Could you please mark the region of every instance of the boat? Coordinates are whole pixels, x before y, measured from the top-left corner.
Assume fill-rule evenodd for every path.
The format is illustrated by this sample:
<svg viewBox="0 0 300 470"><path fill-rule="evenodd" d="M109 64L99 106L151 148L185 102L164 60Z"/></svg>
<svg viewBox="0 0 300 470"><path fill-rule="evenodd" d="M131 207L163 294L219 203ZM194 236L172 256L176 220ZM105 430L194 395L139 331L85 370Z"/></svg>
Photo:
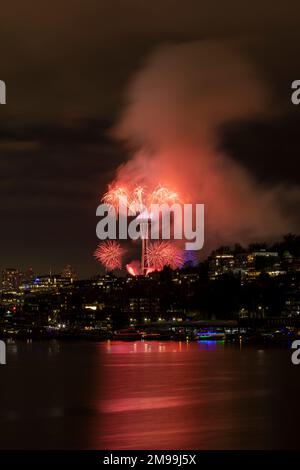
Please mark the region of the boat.
<svg viewBox="0 0 300 470"><path fill-rule="evenodd" d="M196 334L196 339L199 341L209 341L207 340L216 341L220 341L225 339L225 332L211 331L201 331L197 333Z"/></svg>
<svg viewBox="0 0 300 470"><path fill-rule="evenodd" d="M142 333L138 332L134 329L129 328L127 329L123 329L115 331L113 335L113 340L130 341L142 340Z"/></svg>

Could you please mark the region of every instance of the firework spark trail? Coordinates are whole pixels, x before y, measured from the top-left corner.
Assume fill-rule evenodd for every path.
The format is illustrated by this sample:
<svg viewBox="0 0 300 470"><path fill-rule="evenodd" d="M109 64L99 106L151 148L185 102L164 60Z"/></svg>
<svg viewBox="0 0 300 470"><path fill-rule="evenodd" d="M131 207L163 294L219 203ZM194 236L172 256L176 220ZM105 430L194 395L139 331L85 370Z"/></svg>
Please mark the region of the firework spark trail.
<svg viewBox="0 0 300 470"><path fill-rule="evenodd" d="M150 204L172 204L177 203L179 202L179 198L177 193L168 189L168 188L162 186L158 186L158 187L154 189L152 193L149 194L149 198Z"/></svg>
<svg viewBox="0 0 300 470"><path fill-rule="evenodd" d="M138 186L134 188L131 199L130 204L130 208L132 211L141 213L142 212L146 209L146 205L145 203L147 199L146 193L146 189L142 186Z"/></svg>
<svg viewBox="0 0 300 470"><path fill-rule="evenodd" d="M151 204L172 204L180 201L177 193L163 186L159 185L151 191L148 191L144 186L136 186L132 188L125 187L121 185L114 185L110 185L107 193L103 196L102 201L105 203L110 204L114 207L116 211L119 211L121 205L124 209L129 209L136 213L141 213L145 211L151 212Z"/></svg>
<svg viewBox="0 0 300 470"><path fill-rule="evenodd" d="M109 185L109 188L107 193L105 193L102 199L103 202L111 205L118 211L120 206L124 208L129 208L130 200L129 193L126 188L119 186L115 186Z"/></svg>
<svg viewBox="0 0 300 470"><path fill-rule="evenodd" d="M157 241L149 244L146 253L146 257L149 268L152 272L154 270L161 271L165 266L169 266L173 269L179 268L183 265L184 261L184 257L183 252L177 245L169 241Z"/></svg>
<svg viewBox="0 0 300 470"><path fill-rule="evenodd" d="M106 269L110 270L121 269L122 265L122 257L125 251L118 242L108 240L100 243L94 253L94 257L105 266Z"/></svg>

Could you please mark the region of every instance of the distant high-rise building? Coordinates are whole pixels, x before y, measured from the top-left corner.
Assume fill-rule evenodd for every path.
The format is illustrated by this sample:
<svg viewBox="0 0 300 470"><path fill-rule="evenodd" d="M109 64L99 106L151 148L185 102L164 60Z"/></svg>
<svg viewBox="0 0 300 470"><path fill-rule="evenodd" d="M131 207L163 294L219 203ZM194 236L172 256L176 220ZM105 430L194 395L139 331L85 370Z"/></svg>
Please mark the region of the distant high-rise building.
<svg viewBox="0 0 300 470"><path fill-rule="evenodd" d="M18 289L22 280L23 275L22 274L19 269L13 268L7 268L2 271L2 281L1 279L2 290L7 292L8 291L13 291Z"/></svg>
<svg viewBox="0 0 300 470"><path fill-rule="evenodd" d="M77 274L74 268L69 264L65 266L61 274L62 277L68 278L72 280L78 279L77 278Z"/></svg>
<svg viewBox="0 0 300 470"><path fill-rule="evenodd" d="M285 266L285 269L289 272L299 272L300 270L300 256L295 255L291 255L290 253L286 251L283 255L283 262Z"/></svg>
<svg viewBox="0 0 300 470"><path fill-rule="evenodd" d="M235 259L233 254L229 253L218 253L213 255L212 255L209 260L209 275L210 279L217 279L218 277L219 276L232 271L234 267Z"/></svg>
<svg viewBox="0 0 300 470"><path fill-rule="evenodd" d="M31 282L33 281L35 277L32 267L28 267L25 272L24 275L24 282Z"/></svg>

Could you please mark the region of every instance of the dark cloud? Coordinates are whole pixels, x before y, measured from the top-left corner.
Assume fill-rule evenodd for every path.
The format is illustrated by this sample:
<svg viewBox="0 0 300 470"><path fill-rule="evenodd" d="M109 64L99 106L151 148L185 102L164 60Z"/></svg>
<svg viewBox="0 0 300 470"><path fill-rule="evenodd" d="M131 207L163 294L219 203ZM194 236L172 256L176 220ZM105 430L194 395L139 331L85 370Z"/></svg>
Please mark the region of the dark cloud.
<svg viewBox="0 0 300 470"><path fill-rule="evenodd" d="M271 183L280 183L285 182L300 185L299 160L298 156L300 144L299 139L300 113L300 108L298 112L286 113L279 117L265 121L251 121L235 123L228 126L223 131L222 145L235 159L243 163L250 171L255 173L260 181L267 185Z"/></svg>
<svg viewBox="0 0 300 470"><path fill-rule="evenodd" d="M99 196L112 176L113 168L121 163L122 153L107 137L106 126L101 122L79 122L75 126L59 127L52 126L24 128L20 131L11 129L2 129L0 137L0 215L2 223L1 245L0 252L5 264L22 265L33 265L39 270L45 270L51 260L53 268L60 269L62 264L69 260L75 263L82 272L86 274L96 268L92 259L91 254L96 243L95 228L96 222L95 211L99 200Z"/></svg>

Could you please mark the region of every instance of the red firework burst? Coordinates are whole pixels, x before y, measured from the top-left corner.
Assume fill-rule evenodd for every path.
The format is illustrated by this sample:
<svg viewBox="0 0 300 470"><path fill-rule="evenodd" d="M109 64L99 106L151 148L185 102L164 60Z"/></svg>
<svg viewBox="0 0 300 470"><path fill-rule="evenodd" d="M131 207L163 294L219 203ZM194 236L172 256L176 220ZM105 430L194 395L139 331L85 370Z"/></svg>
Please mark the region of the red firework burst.
<svg viewBox="0 0 300 470"><path fill-rule="evenodd" d="M109 240L100 243L94 253L94 257L105 266L106 269L111 270L120 269L122 266L122 257L125 251L118 242Z"/></svg>
<svg viewBox="0 0 300 470"><path fill-rule="evenodd" d="M149 244L146 253L146 260L150 270L161 271L165 266L169 266L173 269L176 269L182 266L184 262L183 250L173 243L169 241L157 241Z"/></svg>
<svg viewBox="0 0 300 470"><path fill-rule="evenodd" d="M109 204L114 207L114 209L118 212L121 207L124 211L124 209L128 209L130 204L130 193L129 193L127 188L120 186L114 186L110 185L109 188L108 192L103 195L102 201L107 204Z"/></svg>
<svg viewBox="0 0 300 470"><path fill-rule="evenodd" d="M102 201L105 203L110 204L118 211L120 207L130 209L136 212L142 212L150 209L151 204L172 204L179 201L179 197L176 192L160 185L150 191L146 188L142 186L137 186L129 188L123 185L119 186L117 185L110 185L107 193L103 196Z"/></svg>
<svg viewBox="0 0 300 470"><path fill-rule="evenodd" d="M178 194L174 191L173 191L166 187L158 185L148 196L150 204L172 204L177 203L179 202L179 198Z"/></svg>

